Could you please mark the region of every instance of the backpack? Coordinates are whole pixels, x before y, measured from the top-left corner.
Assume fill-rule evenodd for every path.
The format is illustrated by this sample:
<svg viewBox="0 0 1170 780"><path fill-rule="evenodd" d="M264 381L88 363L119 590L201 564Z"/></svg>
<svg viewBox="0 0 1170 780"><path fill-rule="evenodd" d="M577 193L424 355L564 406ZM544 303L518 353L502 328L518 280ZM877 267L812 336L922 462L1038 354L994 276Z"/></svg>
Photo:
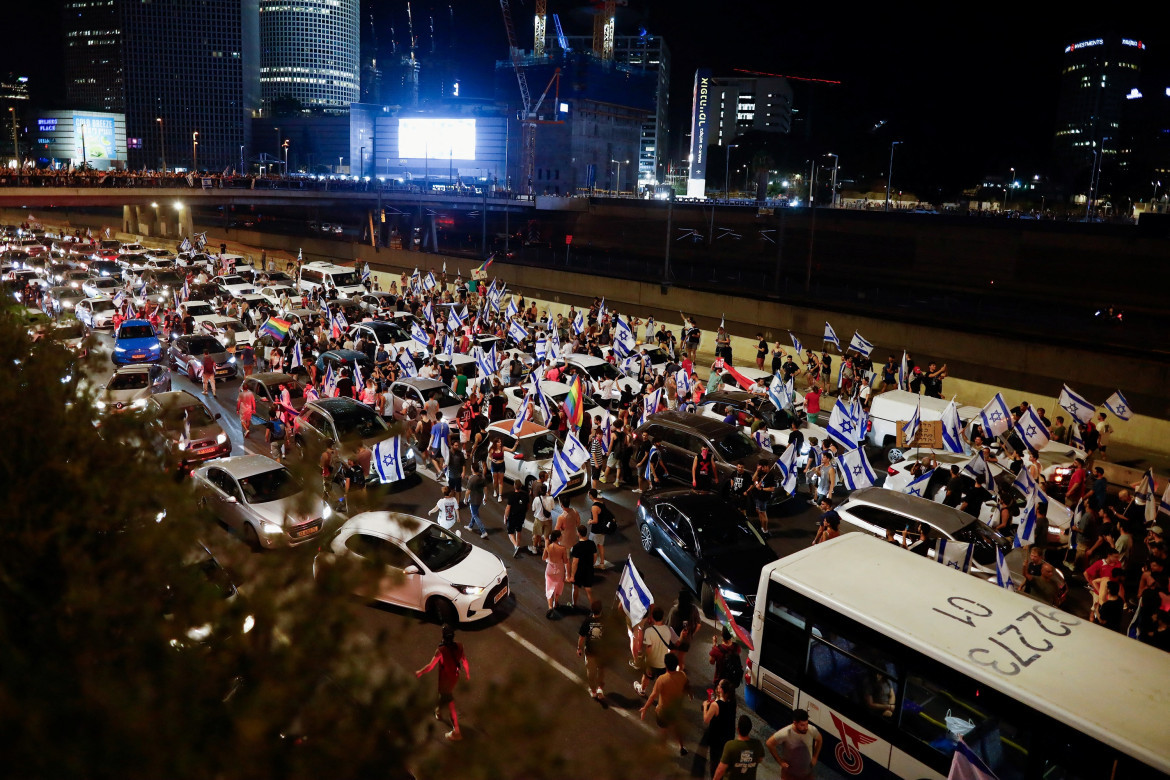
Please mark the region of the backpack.
<svg viewBox="0 0 1170 780"><path fill-rule="evenodd" d="M271 426L274 439L283 439L285 434L284 425L283 421L278 417L271 420Z"/></svg>
<svg viewBox="0 0 1170 780"><path fill-rule="evenodd" d="M723 662L724 679L726 679L732 684L733 688L738 686L743 680L744 669L740 655L734 648L725 654Z"/></svg>
<svg viewBox="0 0 1170 780"><path fill-rule="evenodd" d="M616 519L612 512L605 504L600 506L600 511L596 526L594 533L607 534L615 533L618 529Z"/></svg>

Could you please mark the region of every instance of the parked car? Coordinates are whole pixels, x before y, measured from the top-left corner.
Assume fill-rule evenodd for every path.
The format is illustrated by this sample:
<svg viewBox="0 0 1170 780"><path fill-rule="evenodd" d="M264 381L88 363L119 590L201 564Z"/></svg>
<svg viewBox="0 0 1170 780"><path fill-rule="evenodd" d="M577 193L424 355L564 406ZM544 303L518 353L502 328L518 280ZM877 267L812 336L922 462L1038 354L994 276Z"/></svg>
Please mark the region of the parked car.
<svg viewBox="0 0 1170 780"><path fill-rule="evenodd" d="M540 384L540 390L547 402L550 413L555 416L567 397L570 390L569 385L559 382L544 380ZM503 392L508 404L508 415L514 417L518 414L525 395L532 386L531 381L522 385L506 387ZM610 418L610 413L596 403L592 397L583 397L584 412L591 417L601 417L603 422ZM545 420L543 410L538 402L533 398L533 421L547 426L550 421Z"/></svg>
<svg viewBox="0 0 1170 780"><path fill-rule="evenodd" d="M330 445L336 448L338 458L342 460L352 457L363 443L372 450L377 443L393 436L388 426L374 410L350 398L338 397L320 399L304 404L294 422L293 443L301 459L313 461ZM403 469L407 477L416 474L417 466L414 450L404 445ZM379 480L372 461L366 483Z"/></svg>
<svg viewBox="0 0 1170 780"><path fill-rule="evenodd" d="M254 550L295 547L315 539L333 512L317 491L307 488L294 473L277 461L262 455L249 454L220 459L202 466L192 473L193 487L199 504L210 511L227 528L240 536Z"/></svg>
<svg viewBox="0 0 1170 780"><path fill-rule="evenodd" d="M463 402L447 385L437 380L414 377L408 377L392 383L390 389L391 413L395 419L407 419L407 405L412 405L421 412L428 400L435 399L439 405L439 410L450 424L454 424L459 409Z"/></svg>
<svg viewBox="0 0 1170 780"><path fill-rule="evenodd" d="M949 402L923 396L905 390L894 390L873 396L870 402L868 440L870 444L883 449L889 462L896 462L903 457L902 448L897 447L897 432L900 426L911 417L920 406L920 421L927 422L940 420ZM964 427L982 411L978 407L958 406L959 422Z"/></svg>
<svg viewBox="0 0 1170 780"><path fill-rule="evenodd" d="M77 303L87 297L85 293L79 289L67 286L51 287L45 300L51 308L54 314L71 313Z"/></svg>
<svg viewBox="0 0 1170 780"><path fill-rule="evenodd" d="M641 545L646 552L659 555L693 593L699 596L702 609L709 618L715 614L715 592L720 592L738 623L750 625L761 569L778 558L754 523L747 521L737 508L715 493L685 489L664 489L643 494L638 503L636 518Z"/></svg>
<svg viewBox="0 0 1170 780"><path fill-rule="evenodd" d="M234 274L217 276L213 281L226 298L234 298L246 294L251 294L255 292L254 286L239 276Z"/></svg>
<svg viewBox="0 0 1170 780"><path fill-rule="evenodd" d="M232 447L229 437L219 423L220 415L211 413L198 397L186 391L174 391L154 394L148 403L146 413L150 421L149 429L156 445L160 448L163 454L177 461L184 470L194 464L229 455Z"/></svg>
<svg viewBox="0 0 1170 780"><path fill-rule="evenodd" d="M596 393L606 382L613 381L619 389L627 391L633 395L637 395L641 389L641 383L634 379L626 376L615 366L603 358L587 355L573 353L566 358L566 365L575 367L586 374L592 382Z"/></svg>
<svg viewBox="0 0 1170 780"><path fill-rule="evenodd" d="M347 564L359 566L360 583L355 592L359 596L425 613L438 622L446 624L477 621L492 616L503 604L509 593L509 582L505 567L498 557L461 539L458 535L426 519L394 512L377 511L361 513L347 520L332 537L314 561L314 575L319 578L326 577L333 567Z"/></svg>
<svg viewBox="0 0 1170 780"><path fill-rule="evenodd" d="M511 432L513 421L508 420L490 424L485 431L485 437L473 454L475 460L485 460L491 443L500 439L507 451L505 459L505 479L510 480L521 480L523 484L529 485L538 478L540 471L550 472L555 448L559 443L553 434L543 426L526 420L516 437ZM566 494L588 488L591 465L587 463L584 470L573 475L564 490Z"/></svg>
<svg viewBox="0 0 1170 780"><path fill-rule="evenodd" d="M316 367L319 375L324 375L330 366L336 375L342 367L348 368L351 377L355 377L354 370L355 365L360 366L361 373L365 377L371 376L374 368L373 362L365 353L354 350L338 349L340 350L329 350L321 354L316 361Z"/></svg>
<svg viewBox="0 0 1170 780"><path fill-rule="evenodd" d="M778 410L768 397L741 391L716 391L703 396L697 408L698 413L706 417L722 421L733 411L736 416L736 425L748 432L753 420L758 417L764 424L772 444L773 453L779 455L784 451L788 444L793 419L797 421L799 429L804 436L804 442L797 456L797 464L804 467L811 446L809 439L815 437L822 444L828 439L827 431L821 426L809 424L803 414L794 409L795 413L784 410Z"/></svg>
<svg viewBox="0 0 1170 780"><path fill-rule="evenodd" d="M197 331L210 335L222 342L226 342L226 336L228 332L233 333L237 347L254 344L256 340L256 334L248 329L241 321L235 318L221 315L215 315L203 319L197 323Z"/></svg>
<svg viewBox="0 0 1170 780"><path fill-rule="evenodd" d="M111 296L121 287L121 283L116 279L109 277L91 277L82 282L81 288L86 295L92 298L96 297Z"/></svg>
<svg viewBox="0 0 1170 780"><path fill-rule="evenodd" d="M112 360L115 365L124 365L132 363L155 362L161 359L161 345L158 335L148 319L130 319L121 323L115 332Z"/></svg>
<svg viewBox="0 0 1170 780"><path fill-rule="evenodd" d="M164 366L156 364L141 364L122 367L115 371L95 399L95 405L99 412L108 413L115 413L144 410L153 394L172 391L170 371Z"/></svg>
<svg viewBox="0 0 1170 780"><path fill-rule="evenodd" d="M250 375L244 379L242 387L246 387L252 391L255 397L256 409L256 416L260 422L267 421L273 402L279 399L282 387L288 386L290 395L291 405L298 414L305 404L304 385L295 377L289 374L272 372L262 372Z"/></svg>
<svg viewBox="0 0 1170 780"><path fill-rule="evenodd" d="M88 298L77 302L74 308L74 313L78 320L91 330L112 327L116 309L111 299L105 296Z"/></svg>
<svg viewBox="0 0 1170 780"><path fill-rule="evenodd" d="M185 373L193 381L201 381L203 373L203 359L205 352L214 360L216 367L216 379L236 376L238 369L235 357L227 352L226 347L219 341L213 337L205 335L186 335L175 338L171 343L168 353L168 359L172 368Z"/></svg>

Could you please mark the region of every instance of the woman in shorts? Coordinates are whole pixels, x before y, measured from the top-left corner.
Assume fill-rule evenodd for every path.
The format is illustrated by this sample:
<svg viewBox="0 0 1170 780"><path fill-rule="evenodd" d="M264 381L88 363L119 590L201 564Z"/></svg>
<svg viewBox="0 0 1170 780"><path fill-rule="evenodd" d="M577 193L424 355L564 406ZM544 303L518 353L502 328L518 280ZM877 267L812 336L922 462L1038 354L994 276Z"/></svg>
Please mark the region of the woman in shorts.
<svg viewBox="0 0 1170 780"><path fill-rule="evenodd" d="M496 494L497 502L502 502L502 493L505 469L505 450L502 439L495 439L490 446L488 454L489 465Z"/></svg>

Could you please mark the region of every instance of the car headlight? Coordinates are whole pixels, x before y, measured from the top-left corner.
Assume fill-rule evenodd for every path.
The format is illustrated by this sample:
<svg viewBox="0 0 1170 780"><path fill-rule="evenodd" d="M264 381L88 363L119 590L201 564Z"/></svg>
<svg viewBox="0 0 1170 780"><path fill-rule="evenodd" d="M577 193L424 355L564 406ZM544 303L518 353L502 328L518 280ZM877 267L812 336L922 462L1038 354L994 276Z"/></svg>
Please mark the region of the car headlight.
<svg viewBox="0 0 1170 780"><path fill-rule="evenodd" d="M212 634L212 627L210 623L204 624L204 625L192 628L187 631L186 634L189 639L195 642L201 642L207 639Z"/></svg>
<svg viewBox="0 0 1170 780"><path fill-rule="evenodd" d="M322 514L322 520L328 520L333 516L333 511L327 502L326 504L323 505Z"/></svg>
<svg viewBox="0 0 1170 780"><path fill-rule="evenodd" d="M415 457L415 452L413 448L409 448L406 454L407 459L414 459Z"/></svg>
<svg viewBox="0 0 1170 780"><path fill-rule="evenodd" d="M184 451L189 447L189 442L181 438L176 448L180 451Z"/></svg>
<svg viewBox="0 0 1170 780"><path fill-rule="evenodd" d="M70 309L74 307L74 301L66 300L61 303L64 308Z"/></svg>
<svg viewBox="0 0 1170 780"><path fill-rule="evenodd" d="M230 364L234 364L236 363L236 359L234 356L229 358L227 362Z"/></svg>
<svg viewBox="0 0 1170 780"><path fill-rule="evenodd" d="M746 598L742 595L734 591L723 588L719 588L720 593L727 602L746 602Z"/></svg>
<svg viewBox="0 0 1170 780"><path fill-rule="evenodd" d="M158 352L160 348L160 345L156 343L150 346L149 349L152 352Z"/></svg>
<svg viewBox="0 0 1170 780"><path fill-rule="evenodd" d="M99 399L95 401L95 407L100 410L101 409L105 409L108 405L102 400Z"/></svg>
<svg viewBox="0 0 1170 780"><path fill-rule="evenodd" d="M137 409L141 409L146 407L147 403L147 398L141 398L136 400L131 403L131 408ZM104 407L104 404L101 405Z"/></svg>
<svg viewBox="0 0 1170 780"><path fill-rule="evenodd" d="M283 533L283 529L280 525L266 521L261 524L261 531L267 534L278 535Z"/></svg>
<svg viewBox="0 0 1170 780"><path fill-rule="evenodd" d="M227 437L226 433L220 433L216 438L217 444L223 444L227 441L228 437Z"/></svg>
<svg viewBox="0 0 1170 780"><path fill-rule="evenodd" d="M127 349L123 347L119 346L115 346L115 352L117 352L122 353L127 351Z"/></svg>
<svg viewBox="0 0 1170 780"><path fill-rule="evenodd" d="M465 595L474 596L481 594L486 589L481 586L458 585L454 585L455 589Z"/></svg>
<svg viewBox="0 0 1170 780"><path fill-rule="evenodd" d="M254 628L255 624L255 619L253 615L249 614L245 618L242 625L242 629L243 633L248 633Z"/></svg>

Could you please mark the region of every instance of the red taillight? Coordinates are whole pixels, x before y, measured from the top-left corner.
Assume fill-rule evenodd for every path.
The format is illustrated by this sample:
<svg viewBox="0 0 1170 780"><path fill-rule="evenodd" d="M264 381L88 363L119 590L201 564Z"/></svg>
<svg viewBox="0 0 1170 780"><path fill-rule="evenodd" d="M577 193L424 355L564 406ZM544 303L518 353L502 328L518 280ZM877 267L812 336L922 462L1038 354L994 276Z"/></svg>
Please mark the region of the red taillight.
<svg viewBox="0 0 1170 780"><path fill-rule="evenodd" d="M896 476L898 472L897 471L895 467L891 466L887 468L887 471L888 475L892 476Z"/></svg>
<svg viewBox="0 0 1170 780"><path fill-rule="evenodd" d="M513 455L514 459L519 460L523 460L525 456L521 453L518 452Z"/></svg>
<svg viewBox="0 0 1170 780"><path fill-rule="evenodd" d="M868 433L872 431L872 420L867 420L867 425L866 432Z"/></svg>

